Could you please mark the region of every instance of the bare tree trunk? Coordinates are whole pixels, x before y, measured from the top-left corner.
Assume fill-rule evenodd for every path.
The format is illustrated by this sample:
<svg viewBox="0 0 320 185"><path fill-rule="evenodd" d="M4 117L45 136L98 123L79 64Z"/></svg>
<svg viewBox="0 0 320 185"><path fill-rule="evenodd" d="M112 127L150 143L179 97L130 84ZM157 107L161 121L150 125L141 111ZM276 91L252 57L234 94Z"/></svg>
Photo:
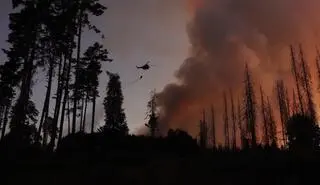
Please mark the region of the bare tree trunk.
<svg viewBox="0 0 320 185"><path fill-rule="evenodd" d="M267 97L267 109L269 129L269 136L270 136L269 140L271 140L272 145L277 146L277 142L276 125L274 118L274 117L271 105L269 99L269 97Z"/></svg>
<svg viewBox="0 0 320 185"><path fill-rule="evenodd" d="M69 114L70 116L69 110L70 112L69 101L69 82L70 78L71 64L71 58L70 56L68 60L69 62L67 68L64 73L65 73L64 76L65 80L64 78L65 83L64 90L64 97L62 107L62 112L60 122L60 124L59 129L60 127L58 139L58 144L60 143L62 138L64 125L64 121L66 109L66 105L68 102L68 111L67 109L68 117L68 134L70 134L70 119Z"/></svg>
<svg viewBox="0 0 320 185"><path fill-rule="evenodd" d="M203 111L203 118L204 119L200 120L200 146L203 150L204 149L207 147L207 127L205 115L205 111Z"/></svg>
<svg viewBox="0 0 320 185"><path fill-rule="evenodd" d="M82 127L83 132L85 132L86 126L86 120L87 108L88 100L88 96L86 96L84 110L83 125L82 123L83 127L83 129Z"/></svg>
<svg viewBox="0 0 320 185"><path fill-rule="evenodd" d="M44 104L40 121L38 130L37 137L41 137L40 136L41 134L44 121L47 120L49 112L50 102L51 95L52 83L53 73L54 69L54 65L53 61L50 61L50 63L48 75L48 81L46 94ZM36 139L38 140L40 138Z"/></svg>
<svg viewBox="0 0 320 185"><path fill-rule="evenodd" d="M76 131L76 125L77 113L77 109L78 101L77 100L79 84L78 80L79 76L80 55L81 50L81 46L82 28L82 22L83 10L80 10L80 12L78 22L78 34L77 51L77 59L76 68L75 81L73 105L73 112L72 129L72 130L73 135Z"/></svg>
<svg viewBox="0 0 320 185"><path fill-rule="evenodd" d="M232 141L233 149L236 149L237 145L236 136L236 117L234 107L234 103L232 90L230 88L230 93L231 107L232 125L233 123L232 128Z"/></svg>
<svg viewBox="0 0 320 185"><path fill-rule="evenodd" d="M316 48L317 52L316 61L317 74L318 80L318 88L317 86L318 93L320 90L320 52L318 48Z"/></svg>
<svg viewBox="0 0 320 185"><path fill-rule="evenodd" d="M286 140L287 142L286 135L286 128L285 126L289 118L288 114L288 110L286 100L286 87L285 89L283 80L278 80L277 83L276 87L278 100L280 114L281 122L281 127L283 140L283 144L286 145Z"/></svg>
<svg viewBox="0 0 320 185"><path fill-rule="evenodd" d="M68 95L67 101L67 105L68 113L67 117L68 127L68 135L72 134L71 133L71 124L70 109L70 104L69 97Z"/></svg>
<svg viewBox="0 0 320 185"><path fill-rule="evenodd" d="M0 105L0 129L2 129L3 119L4 115L5 107L6 106Z"/></svg>
<svg viewBox="0 0 320 185"><path fill-rule="evenodd" d="M298 109L299 109L298 106L296 99L296 94L294 88L293 89L293 97L292 112L293 116L294 115L298 113L299 112Z"/></svg>
<svg viewBox="0 0 320 185"><path fill-rule="evenodd" d="M91 133L94 133L94 129L95 119L95 113L96 101L96 97L94 94L93 99L92 112L92 116L91 129Z"/></svg>
<svg viewBox="0 0 320 185"><path fill-rule="evenodd" d="M215 122L215 118L214 107L212 104L211 108L212 122L212 129L211 127L212 135L212 144L213 148L216 148L216 135Z"/></svg>
<svg viewBox="0 0 320 185"><path fill-rule="evenodd" d="M224 112L224 129L225 143L225 147L229 149L230 148L229 137L229 128L228 119L229 121L228 114L228 109L226 93L224 91L223 95L224 101L225 114Z"/></svg>
<svg viewBox="0 0 320 185"><path fill-rule="evenodd" d="M244 148L245 146L245 135L244 130L242 124L242 117L241 108L241 104L239 98L238 99L238 109L237 107L238 111L237 109L238 119L238 126L240 131L240 135L241 147Z"/></svg>
<svg viewBox="0 0 320 185"><path fill-rule="evenodd" d="M296 60L295 54L294 51L293 46L290 47L291 51L291 55L292 67L292 71L295 78L297 91L299 103L300 104L299 109L300 107L300 113L303 114L304 114L304 105L302 96L299 81L300 83L299 76L299 72L297 71Z"/></svg>
<svg viewBox="0 0 320 185"><path fill-rule="evenodd" d="M313 96L311 90L311 77L309 67L305 60L304 54L302 50L302 46L301 45L299 46L300 50L300 56L302 68L302 73L303 79L302 81L304 85L304 90L306 94L308 103L308 111L309 115L314 122L316 122L316 112L314 107Z"/></svg>
<svg viewBox="0 0 320 185"><path fill-rule="evenodd" d="M268 126L268 121L267 116L266 112L267 113L265 105L264 94L262 88L262 86L260 86L260 90L261 104L261 112L263 120L264 128L263 127L264 133L263 138L265 145L269 145L269 141Z"/></svg>
<svg viewBox="0 0 320 185"><path fill-rule="evenodd" d="M248 66L246 63L245 72L245 115L247 124L247 128L249 131L251 138L251 147L254 148L257 146L256 129L256 112L255 108L256 104L254 91Z"/></svg>
<svg viewBox="0 0 320 185"><path fill-rule="evenodd" d="M62 55L59 62L58 79L58 84L56 94L56 99L54 113L53 121L52 126L52 131L50 140L49 145L49 150L52 151L54 150L57 133L58 120L60 112L61 103L63 91L63 87L62 72L62 62L63 58ZM66 57L64 60L64 69L66 66Z"/></svg>
<svg viewBox="0 0 320 185"><path fill-rule="evenodd" d="M84 98L82 98L81 103L81 107L80 122L80 131L83 132L83 121L84 107Z"/></svg>
<svg viewBox="0 0 320 185"><path fill-rule="evenodd" d="M1 140L4 138L6 131L8 120L8 118L10 107L8 104L6 107L5 105L4 114L3 123L1 136Z"/></svg>

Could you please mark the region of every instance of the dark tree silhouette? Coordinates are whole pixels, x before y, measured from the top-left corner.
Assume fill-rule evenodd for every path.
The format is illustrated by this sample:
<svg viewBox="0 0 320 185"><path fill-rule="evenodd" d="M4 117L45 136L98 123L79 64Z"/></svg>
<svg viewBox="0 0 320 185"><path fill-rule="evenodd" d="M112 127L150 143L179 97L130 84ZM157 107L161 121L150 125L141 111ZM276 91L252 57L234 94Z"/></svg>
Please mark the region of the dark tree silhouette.
<svg viewBox="0 0 320 185"><path fill-rule="evenodd" d="M250 136L251 140L251 147L255 148L257 146L256 129L256 103L254 90L253 86L250 72L248 66L248 64L246 64L245 69L245 88L244 99L245 111L245 115L247 131Z"/></svg>
<svg viewBox="0 0 320 185"><path fill-rule="evenodd" d="M104 105L105 115L105 124L104 129L106 132L110 132L109 131L118 133L124 135L128 134L128 129L126 121L126 117L124 111L122 107L123 101L123 97L121 88L121 84L119 75L108 72L107 72L109 79L108 85L106 89L107 91L107 96L105 97L103 105Z"/></svg>
<svg viewBox="0 0 320 185"><path fill-rule="evenodd" d="M228 106L226 93L224 91L223 95L224 105L224 132L225 143L225 147L229 149L230 147L229 129L229 125L228 120L229 120L228 115Z"/></svg>
<svg viewBox="0 0 320 185"><path fill-rule="evenodd" d="M158 115L157 108L156 97L156 93L154 89L151 93L151 97L147 104L148 112L147 110L148 123L145 124L145 126L149 128L151 137L155 137L158 129Z"/></svg>
<svg viewBox="0 0 320 185"><path fill-rule="evenodd" d="M308 152L313 151L317 149L319 149L319 142L320 136L319 127L310 116L298 114L296 114L291 117L288 121L287 126L287 130L289 141L289 148L294 151L299 152Z"/></svg>
<svg viewBox="0 0 320 185"><path fill-rule="evenodd" d="M269 126L267 114L268 114L267 109L265 103L264 94L261 84L260 87L260 92L261 102L260 106L261 110L261 114L263 119L263 141L265 145L269 145L269 130L268 128Z"/></svg>
<svg viewBox="0 0 320 185"><path fill-rule="evenodd" d="M308 108L308 113L311 119L313 119L314 121L318 120L316 118L316 112L314 106L312 90L311 88L312 84L310 70L305 58L302 48L301 43L299 46L299 55L301 62L301 77L302 77L301 81L305 96L306 96Z"/></svg>
<svg viewBox="0 0 320 185"><path fill-rule="evenodd" d="M232 89L230 89L230 95L231 105L231 109L232 125L232 145L233 149L236 149L237 140L236 137L236 117L234 105L233 94Z"/></svg>
<svg viewBox="0 0 320 185"><path fill-rule="evenodd" d="M72 133L75 133L76 129L76 118L77 114L78 102L81 98L80 85L81 85L80 80L80 58L81 44L82 34L83 28L87 26L90 29L92 29L99 33L95 26L92 26L89 20L89 15L100 16L103 14L106 9L107 8L100 4L98 0L86 0L88 1L77 0L76 2L77 12L76 16L77 24L77 38L78 36L77 45L77 53L75 69L75 77L73 97L73 112L72 129Z"/></svg>
<svg viewBox="0 0 320 185"><path fill-rule="evenodd" d="M240 137L241 147L243 148L247 147L244 145L246 145L245 128L244 130L242 119L243 119L243 115L241 111L241 105L240 100L238 97L237 108L237 120L238 126L240 133Z"/></svg>
<svg viewBox="0 0 320 185"><path fill-rule="evenodd" d="M216 148L216 134L215 119L215 112L214 107L215 106L211 105L211 119L212 123L211 126L212 140L212 144L213 148Z"/></svg>
<svg viewBox="0 0 320 185"><path fill-rule="evenodd" d="M296 97L295 89L293 87L292 96L292 115L294 115L299 113L299 107L297 102Z"/></svg>
<svg viewBox="0 0 320 185"><path fill-rule="evenodd" d="M2 129L1 134L1 139L4 137L6 132L9 115L11 108L12 101L15 96L16 92L15 93L14 87L16 87L19 81L20 77L19 77L17 72L19 67L18 61L12 60L10 62L6 62L1 66L0 67L0 96L1 118L1 123L2 127L0 128Z"/></svg>
<svg viewBox="0 0 320 185"><path fill-rule="evenodd" d="M200 142L200 146L203 150L204 149L207 147L207 139L208 129L206 119L205 110L203 110L203 117L201 121L200 119L200 134L199 132L200 139L199 144Z"/></svg>
<svg viewBox="0 0 320 185"><path fill-rule="evenodd" d="M276 82L276 89L278 104L279 109L280 113L281 125L281 131L282 135L283 145L286 145L287 143L286 131L285 127L286 128L285 124L286 124L289 118L289 114L287 105L287 99L286 88L284 85L284 84L283 80L279 80L277 81Z"/></svg>
<svg viewBox="0 0 320 185"><path fill-rule="evenodd" d="M299 105L299 109L301 114L304 114L304 105L302 93L301 89L300 80L300 72L298 67L297 69L297 61L295 51L293 46L290 46L291 62L292 72L294 76L296 84L296 88L298 97Z"/></svg>
<svg viewBox="0 0 320 185"><path fill-rule="evenodd" d="M21 81L19 97L17 99L15 107L12 110L11 128L18 129L22 128L26 123L28 110L31 92L32 80L33 75L35 71L36 65L36 61L39 61L39 49L41 46L39 41L40 37L40 33L44 30L41 29L41 22L40 18L42 14L39 8L43 8L41 2L31 1L27 1L20 6L18 11L10 14L10 23L9 27L11 31L9 35L8 43L11 45L10 50L4 51L7 55L9 62L15 63L20 62L21 66L19 73L20 79ZM14 7L19 4L18 2Z"/></svg>
<svg viewBox="0 0 320 185"><path fill-rule="evenodd" d="M266 114L268 126L266 127L268 127L269 141L271 141L271 145L276 146L277 146L277 134L276 130L277 132L276 123L274 117L273 110L272 112L272 107L268 96L267 99Z"/></svg>
<svg viewBox="0 0 320 185"><path fill-rule="evenodd" d="M82 59L87 65L87 66L84 72L85 80L83 83L85 86L85 105L90 98L92 102L92 110L91 129L91 133L93 133L94 126L95 120L95 115L96 99L99 95L98 91L99 81L98 77L101 72L101 62L105 62L106 61L110 62L112 61L108 56L109 52L105 49L104 50L102 45L96 42L86 50ZM84 130L85 118L86 117L84 117L82 125L82 130ZM85 113L86 113L86 107L85 109Z"/></svg>

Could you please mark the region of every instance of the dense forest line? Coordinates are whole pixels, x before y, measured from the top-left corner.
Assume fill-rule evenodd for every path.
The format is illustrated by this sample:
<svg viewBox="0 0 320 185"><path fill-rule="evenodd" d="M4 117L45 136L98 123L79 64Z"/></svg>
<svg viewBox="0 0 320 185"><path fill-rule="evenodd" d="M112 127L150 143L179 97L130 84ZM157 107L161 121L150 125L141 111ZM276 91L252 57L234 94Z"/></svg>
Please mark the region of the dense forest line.
<svg viewBox="0 0 320 185"><path fill-rule="evenodd" d="M124 111L122 107L123 99L119 74L107 72L109 79L103 104L105 112L105 125L95 130L96 121L95 114L96 100L98 96L99 76L102 72L101 66L103 62L112 62L107 49L100 43L96 42L82 53L83 31L92 31L104 38L99 29L89 21L91 17L103 15L107 8L95 0L12 0L13 12L9 15L10 19L8 41L9 47L3 50L7 60L0 66L0 123L1 131L0 152L1 182L11 184L31 183L40 184L97 184L101 181L116 184L127 184L131 183L144 184L198 184L210 181L220 184L299 184L314 179L306 166L311 163L316 167L320 161L318 157L320 134L313 95L310 70L301 46L297 47L291 46L292 73L296 85L292 92L292 99L289 98L289 90L283 80L276 81L275 86L281 123L277 123L270 97L266 96L262 85L256 90L249 67L245 67L243 101L234 97L231 89L225 91L222 96L225 103L224 124L224 145L217 145L215 115L215 105L211 107L211 123L204 117L200 122L199 139L192 138L186 131L170 129L165 135L161 135L159 129L159 115L156 92L152 91L148 105L147 120L146 126L149 131L148 136L130 136ZM34 83L34 78L39 70L44 70L47 74L46 90L42 110L38 110L31 98ZM257 124L262 124L262 138L261 143L257 138ZM320 83L320 53L315 61ZM262 123L258 122L257 115L262 117ZM280 125L281 133L276 132ZM87 119L88 111L92 116ZM89 103L93 109L88 110ZM57 84L53 83L56 78Z"/></svg>

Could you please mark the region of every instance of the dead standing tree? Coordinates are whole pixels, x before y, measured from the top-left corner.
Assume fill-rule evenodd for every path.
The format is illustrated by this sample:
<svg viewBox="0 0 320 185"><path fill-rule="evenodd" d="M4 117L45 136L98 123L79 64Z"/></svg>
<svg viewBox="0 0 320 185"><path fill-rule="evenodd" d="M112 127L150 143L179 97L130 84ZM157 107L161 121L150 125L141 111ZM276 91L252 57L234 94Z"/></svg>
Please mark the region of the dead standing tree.
<svg viewBox="0 0 320 185"><path fill-rule="evenodd" d="M301 81L304 93L307 99L308 114L313 121L316 122L316 112L314 106L312 90L311 86L312 86L311 76L309 67L305 59L304 53L300 44L299 46L299 54L301 65L301 70L302 68L301 75Z"/></svg>
<svg viewBox="0 0 320 185"><path fill-rule="evenodd" d="M207 132L208 134L207 124L205 120L206 120L205 117L205 111L203 111L203 119L201 120L200 121L200 147L204 149L207 147Z"/></svg>
<svg viewBox="0 0 320 185"><path fill-rule="evenodd" d="M284 84L283 80L277 80L276 83L276 91L278 103L279 110L280 114L281 124L281 131L283 143L283 145L286 145L287 143L286 130L286 124L289 118L288 108L287 105L286 88L284 85Z"/></svg>
<svg viewBox="0 0 320 185"><path fill-rule="evenodd" d="M245 113L246 125L249 136L250 134L251 142L251 146L252 148L256 148L257 144L256 131L256 103L254 90L253 86L250 72L248 68L248 66L246 63L245 70L245 90L244 97Z"/></svg>
<svg viewBox="0 0 320 185"><path fill-rule="evenodd" d="M269 127L267 113L268 115L267 109L265 103L264 97L264 93L261 84L260 86L260 92L261 102L260 106L261 110L261 114L263 119L263 141L265 145L269 145L269 130L268 126Z"/></svg>
<svg viewBox="0 0 320 185"><path fill-rule="evenodd" d="M295 52L293 46L290 46L291 56L291 60L292 72L294 76L296 84L296 88L298 97L300 113L303 114L304 114L304 106L302 94L301 90L300 81L300 72L298 71L297 64L297 60L295 54Z"/></svg>
<svg viewBox="0 0 320 185"><path fill-rule="evenodd" d="M229 148L228 149L230 148L229 137L229 128L228 119L229 121L228 116L228 114L227 99L225 91L223 94L224 104L225 111L224 114L224 130L225 144L225 148Z"/></svg>
<svg viewBox="0 0 320 185"><path fill-rule="evenodd" d="M211 109L212 121L211 119L212 123L211 127L212 137L212 147L215 148L216 148L216 136L215 121L215 114L214 107L215 106L211 105Z"/></svg>
<svg viewBox="0 0 320 185"><path fill-rule="evenodd" d="M232 89L230 89L230 93L231 107L232 124L232 145L233 149L236 149L237 140L236 139L236 118L234 105L233 94Z"/></svg>

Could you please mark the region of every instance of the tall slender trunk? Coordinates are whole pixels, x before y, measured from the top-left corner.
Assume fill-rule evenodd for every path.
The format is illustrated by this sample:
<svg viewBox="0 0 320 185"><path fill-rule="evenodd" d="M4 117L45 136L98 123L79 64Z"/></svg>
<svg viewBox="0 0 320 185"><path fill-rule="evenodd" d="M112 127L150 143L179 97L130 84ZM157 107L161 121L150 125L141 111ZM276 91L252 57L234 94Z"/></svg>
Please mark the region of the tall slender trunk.
<svg viewBox="0 0 320 185"><path fill-rule="evenodd" d="M81 108L80 123L80 131L83 132L83 121L84 107L84 101L85 101L83 97L81 100Z"/></svg>
<svg viewBox="0 0 320 185"><path fill-rule="evenodd" d="M71 124L70 109L70 104L69 97L68 95L67 105L68 113L67 117L68 127L68 135L72 134L71 133Z"/></svg>
<svg viewBox="0 0 320 185"><path fill-rule="evenodd" d="M50 103L51 92L52 86L52 82L54 67L53 61L50 61L50 63L48 75L48 81L46 94L43 108L39 125L37 136L38 137L40 137L44 121L47 120L49 111ZM40 138L36 139L38 140Z"/></svg>
<svg viewBox="0 0 320 185"><path fill-rule="evenodd" d="M25 57L27 58L24 63L24 71L21 88L20 94L14 109L14 116L11 120L12 126L15 128L19 127L25 124L27 113L26 109L30 98L31 86L32 79L33 75L33 62L35 55L35 49L33 48L31 52L30 57Z"/></svg>
<svg viewBox="0 0 320 185"><path fill-rule="evenodd" d="M241 104L239 98L238 99L237 105L238 103L237 109L238 119L237 117L238 121L238 126L240 131L240 135L241 147L244 148L245 146L245 135L244 130L242 124L242 117L241 108Z"/></svg>
<svg viewBox="0 0 320 185"><path fill-rule="evenodd" d="M225 91L223 94L224 104L225 111L224 114L224 131L225 143L225 147L229 149L230 148L229 137L229 129L228 118L228 114L227 99Z"/></svg>
<svg viewBox="0 0 320 185"><path fill-rule="evenodd" d="M63 91L63 87L62 74L61 70L62 70L62 62L63 58L62 55L59 62L58 79L58 84L56 94L56 99L54 111L54 115L52 123L52 131L50 140L49 145L49 150L52 151L54 150L55 143L57 132L57 124L60 112L61 102ZM65 68L66 64L66 57L64 60L64 66L63 68Z"/></svg>
<svg viewBox="0 0 320 185"><path fill-rule="evenodd" d="M82 123L83 129L82 127L83 132L85 132L86 124L86 118L87 110L88 96L86 96L84 109L83 124Z"/></svg>
<svg viewBox="0 0 320 185"><path fill-rule="evenodd" d="M271 144L275 146L277 146L277 139L276 128L276 124L275 122L273 113L269 98L268 96L267 98L267 110L268 116L269 132L269 140L271 140Z"/></svg>
<svg viewBox="0 0 320 185"><path fill-rule="evenodd" d="M234 103L232 90L230 88L230 94L231 106L232 126L232 141L233 149L236 149L237 145L236 134L236 117L234 107Z"/></svg>
<svg viewBox="0 0 320 185"><path fill-rule="evenodd" d="M82 22L83 10L80 10L80 12L78 22L78 34L77 51L77 55L75 80L74 94L73 105L74 103L73 112L72 129L72 131L73 135L76 131L76 127L77 111L77 104L78 100L77 100L79 84L78 77L79 79L79 74L80 56L81 46L82 28Z"/></svg>
<svg viewBox="0 0 320 185"><path fill-rule="evenodd" d="M300 83L299 76L299 72L297 71L296 60L295 54L294 51L293 46L290 47L291 54L292 70L293 74L295 78L297 91L299 103L300 104L299 109L300 107L300 113L303 114L304 114L304 107L303 100L302 96L299 81Z"/></svg>
<svg viewBox="0 0 320 185"><path fill-rule="evenodd" d="M203 150L204 149L207 147L207 125L206 121L205 110L203 110L203 117L201 121L200 119L200 146Z"/></svg>
<svg viewBox="0 0 320 185"><path fill-rule="evenodd" d="M311 85L310 72L309 67L305 60L304 54L302 50L302 46L300 44L300 56L302 68L302 74L303 78L304 90L306 94L308 103L308 111L309 115L312 119L315 123L316 121L316 112L314 106L313 100L313 96L311 90Z"/></svg>
<svg viewBox="0 0 320 185"><path fill-rule="evenodd" d="M255 99L254 90L252 82L251 77L248 66L246 63L245 72L245 116L247 124L247 128L249 131L251 138L251 146L252 148L256 148L257 144L256 131L256 108L255 110L256 103Z"/></svg>
<svg viewBox="0 0 320 185"><path fill-rule="evenodd" d="M285 126L288 120L288 112L286 100L286 89L284 85L283 80L279 80L278 82L277 80L276 91L277 89L278 104L280 113L281 125L282 134L283 140L283 144L286 145L286 140L287 142L286 135Z"/></svg>
<svg viewBox="0 0 320 185"><path fill-rule="evenodd" d="M96 97L94 93L93 99L92 112L92 116L91 129L91 133L94 133L94 129L95 119L95 113L96 101Z"/></svg>
<svg viewBox="0 0 320 185"><path fill-rule="evenodd" d="M65 114L66 110L66 105L68 101L68 109L67 107L68 115L68 134L70 134L70 119L69 115L70 115L69 111L70 111L69 103L68 99L69 95L69 82L70 78L71 64L71 60L70 56L68 60L69 62L67 68L65 72L66 74L64 75L65 79L64 78L65 83L64 90L64 97L63 101L61 117L60 122L60 127L59 125L60 131L59 129L58 143L58 145L61 141L63 133L64 121Z"/></svg>
<svg viewBox="0 0 320 185"><path fill-rule="evenodd" d="M294 115L298 113L299 111L298 112L298 107L296 99L296 94L294 88L293 89L293 95L292 110L292 114Z"/></svg>
<svg viewBox="0 0 320 185"><path fill-rule="evenodd" d="M10 107L9 105L6 105L4 111L3 125L2 127L1 140L4 138L6 131L8 120L8 118Z"/></svg>
<svg viewBox="0 0 320 185"><path fill-rule="evenodd" d="M211 105L211 113L212 119L211 117L212 121L211 119L212 123L212 127L211 125L212 129L211 127L212 135L212 144L213 148L216 148L216 135L215 122L215 118L214 107L215 106Z"/></svg>
<svg viewBox="0 0 320 185"><path fill-rule="evenodd" d="M317 72L318 84L317 89L319 93L320 90L320 52L317 46L316 51L317 49L316 64Z"/></svg>
<svg viewBox="0 0 320 185"><path fill-rule="evenodd" d="M2 129L3 119L4 115L5 107L4 105L0 105L0 129Z"/></svg>
<svg viewBox="0 0 320 185"><path fill-rule="evenodd" d="M260 86L260 90L261 104L261 112L263 120L263 129L264 133L263 137L264 143L265 145L269 145L269 141L268 126L268 121L266 108L265 104L264 95L262 88L262 86Z"/></svg>

